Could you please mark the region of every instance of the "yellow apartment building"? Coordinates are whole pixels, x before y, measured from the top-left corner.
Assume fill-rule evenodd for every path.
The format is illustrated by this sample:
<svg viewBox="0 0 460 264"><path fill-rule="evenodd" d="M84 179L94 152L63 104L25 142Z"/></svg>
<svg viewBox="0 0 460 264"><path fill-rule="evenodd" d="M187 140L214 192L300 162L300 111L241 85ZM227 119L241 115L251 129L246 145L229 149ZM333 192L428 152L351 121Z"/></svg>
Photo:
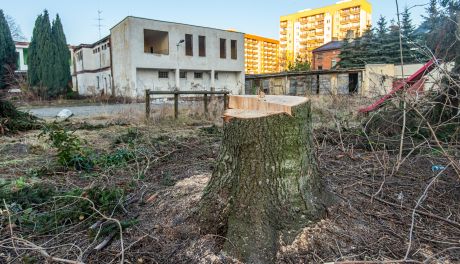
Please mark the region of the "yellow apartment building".
<svg viewBox="0 0 460 264"><path fill-rule="evenodd" d="M311 61L311 51L320 46L331 41L344 39L347 35L357 37L361 35L371 24L372 5L366 0L344 0L336 3L336 4L320 8L302 10L296 13L280 17L280 48L279 62L281 70L286 69L288 65L298 59L303 61L307 60Z"/></svg>
<svg viewBox="0 0 460 264"><path fill-rule="evenodd" d="M245 70L246 74L257 74L278 72L279 66L278 62L279 48L279 41L277 40L254 35L249 34L245 34Z"/></svg>

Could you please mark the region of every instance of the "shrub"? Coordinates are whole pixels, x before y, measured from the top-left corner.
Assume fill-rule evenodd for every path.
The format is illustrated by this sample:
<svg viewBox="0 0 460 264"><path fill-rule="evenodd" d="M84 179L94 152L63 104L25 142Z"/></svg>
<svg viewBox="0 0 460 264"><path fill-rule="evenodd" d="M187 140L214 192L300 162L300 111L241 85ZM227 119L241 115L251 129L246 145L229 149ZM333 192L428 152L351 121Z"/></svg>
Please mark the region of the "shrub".
<svg viewBox="0 0 460 264"><path fill-rule="evenodd" d="M54 122L45 126L44 126L43 130L39 137L47 136L53 147L57 149L58 162L63 166L67 168L71 168L72 167L80 171L89 171L93 169L95 163L94 161L93 152L82 146L83 141L66 128L57 122Z"/></svg>

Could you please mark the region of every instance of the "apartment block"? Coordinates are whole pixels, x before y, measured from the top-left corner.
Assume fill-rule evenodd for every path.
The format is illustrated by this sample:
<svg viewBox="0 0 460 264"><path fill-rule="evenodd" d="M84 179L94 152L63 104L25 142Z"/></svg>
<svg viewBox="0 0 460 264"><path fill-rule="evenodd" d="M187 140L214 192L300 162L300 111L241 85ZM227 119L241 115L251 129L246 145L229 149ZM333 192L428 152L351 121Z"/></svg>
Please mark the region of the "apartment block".
<svg viewBox="0 0 460 264"><path fill-rule="evenodd" d="M279 68L278 56L279 54L279 41L277 40L249 34L245 34L245 70L246 74L258 74L278 72Z"/></svg>
<svg viewBox="0 0 460 264"><path fill-rule="evenodd" d="M279 59L281 68L285 69L290 63L294 63L296 59L311 61L312 51L313 50L331 41L344 40L347 36L358 37L371 25L371 21L372 5L366 0L344 0L332 5L315 9L305 9L293 14L280 17L280 52Z"/></svg>

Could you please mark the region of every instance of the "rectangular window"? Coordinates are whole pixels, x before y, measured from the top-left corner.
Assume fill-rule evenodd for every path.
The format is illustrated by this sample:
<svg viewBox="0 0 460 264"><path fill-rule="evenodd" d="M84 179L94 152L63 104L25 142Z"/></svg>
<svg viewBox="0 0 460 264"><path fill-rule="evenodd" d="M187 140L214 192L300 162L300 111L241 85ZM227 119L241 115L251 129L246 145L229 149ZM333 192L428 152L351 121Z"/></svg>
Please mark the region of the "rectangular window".
<svg viewBox="0 0 460 264"><path fill-rule="evenodd" d="M161 31L144 29L144 53L160 54L164 55L168 55L169 53L169 33L164 31Z"/></svg>
<svg viewBox="0 0 460 264"><path fill-rule="evenodd" d="M218 80L218 75L219 77L218 72L215 72L214 75L214 79L217 80Z"/></svg>
<svg viewBox="0 0 460 264"><path fill-rule="evenodd" d="M167 71L159 71L158 77L161 79L162 78L169 78L169 72Z"/></svg>
<svg viewBox="0 0 460 264"><path fill-rule="evenodd" d="M193 56L193 35L189 34L185 34L185 52L186 56Z"/></svg>
<svg viewBox="0 0 460 264"><path fill-rule="evenodd" d="M332 59L331 62L331 67L334 68L337 64L337 63L336 59Z"/></svg>
<svg viewBox="0 0 460 264"><path fill-rule="evenodd" d="M197 79L202 79L203 77L203 73L201 72L194 72L194 78Z"/></svg>
<svg viewBox="0 0 460 264"><path fill-rule="evenodd" d="M231 40L231 59L237 60L235 59L237 59L237 41L235 40Z"/></svg>
<svg viewBox="0 0 460 264"><path fill-rule="evenodd" d="M180 71L180 78L183 79L187 79L187 72L184 71Z"/></svg>
<svg viewBox="0 0 460 264"><path fill-rule="evenodd" d="M221 58L225 59L226 57L226 39L222 39L221 37L220 42L220 58Z"/></svg>
<svg viewBox="0 0 460 264"><path fill-rule="evenodd" d="M204 36L200 36L198 37L199 41L199 56L201 57L205 57L206 55L206 37Z"/></svg>

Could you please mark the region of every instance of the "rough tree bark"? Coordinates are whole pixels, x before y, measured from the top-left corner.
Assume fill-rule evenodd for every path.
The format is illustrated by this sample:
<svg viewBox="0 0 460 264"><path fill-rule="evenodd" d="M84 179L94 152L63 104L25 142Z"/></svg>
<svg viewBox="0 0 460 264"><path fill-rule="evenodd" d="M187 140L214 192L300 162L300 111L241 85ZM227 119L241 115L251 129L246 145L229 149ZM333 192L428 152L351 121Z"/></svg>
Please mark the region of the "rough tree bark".
<svg viewBox="0 0 460 264"><path fill-rule="evenodd" d="M310 102L304 97L268 96L261 98L254 96L231 96L229 104L230 109L226 111L222 146L214 172L204 192L200 205L200 219L204 232L222 235L227 238L223 248L224 252L247 263L274 263L280 240L290 244L302 228L324 216L326 207L330 200L328 195L317 172L312 135Z"/></svg>

